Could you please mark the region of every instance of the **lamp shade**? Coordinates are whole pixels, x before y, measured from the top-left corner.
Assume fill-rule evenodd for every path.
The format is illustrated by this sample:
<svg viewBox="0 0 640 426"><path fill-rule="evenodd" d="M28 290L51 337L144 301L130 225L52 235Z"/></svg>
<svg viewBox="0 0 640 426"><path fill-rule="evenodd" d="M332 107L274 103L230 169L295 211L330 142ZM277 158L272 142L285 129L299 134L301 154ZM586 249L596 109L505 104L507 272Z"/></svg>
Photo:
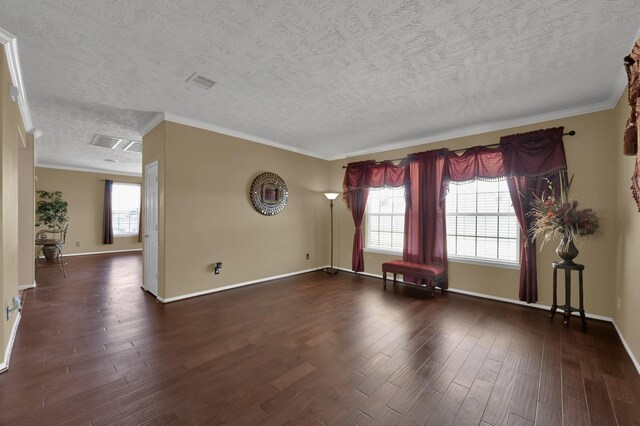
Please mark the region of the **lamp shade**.
<svg viewBox="0 0 640 426"><path fill-rule="evenodd" d="M339 193L329 192L325 192L324 195L325 195L327 199L332 200L336 199L340 194Z"/></svg>

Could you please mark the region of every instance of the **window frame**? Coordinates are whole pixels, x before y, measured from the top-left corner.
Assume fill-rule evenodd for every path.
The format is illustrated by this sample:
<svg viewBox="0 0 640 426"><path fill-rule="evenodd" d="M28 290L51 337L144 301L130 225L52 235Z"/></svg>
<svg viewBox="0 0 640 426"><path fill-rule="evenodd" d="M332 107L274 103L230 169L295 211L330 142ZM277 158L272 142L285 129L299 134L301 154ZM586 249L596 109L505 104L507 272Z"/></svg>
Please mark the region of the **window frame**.
<svg viewBox="0 0 640 426"><path fill-rule="evenodd" d="M513 213L497 212L477 212L478 198L477 182L479 179L473 181L465 182L450 182L450 184L476 184L476 189L475 193L476 201L476 212L458 212L451 214L447 212L445 216L445 222L449 215L473 217L515 217L516 221L516 229L517 235L515 239L516 247L515 260L511 261L473 256L468 256L456 254L451 254L447 246L447 252L448 260L452 262L504 268L509 269L520 269L520 251L522 240L522 233L514 210ZM476 252L477 254L478 224L476 220L474 236L476 245ZM495 238L499 248L499 236L496 236ZM450 233L444 236L448 239ZM449 230L449 225L446 229Z"/></svg>
<svg viewBox="0 0 640 426"><path fill-rule="evenodd" d="M385 254L397 256L402 256L403 252L403 249L395 250L391 248L370 247L370 233L369 206L370 196L367 199L367 204L365 208L364 221L364 232L365 234L363 247L363 251L372 253ZM404 185L399 187L377 188L370 189L370 194L371 196L371 191L380 191L385 189L398 190L404 191ZM398 216L401 214L393 213L374 213L377 217L384 216ZM403 221L406 210L406 203L405 205L405 209L402 213ZM404 241L404 230L403 232L403 243Z"/></svg>
<svg viewBox="0 0 640 426"><path fill-rule="evenodd" d="M112 224L113 234L114 238L139 236L137 235L140 233L139 224L138 227L138 231L131 233L116 233L116 229L113 225L115 224L113 218L115 211L113 207L113 198L116 186L135 186L139 187L141 196L142 194L142 184L137 183L123 182L113 182L112 187L112 195L111 193L112 198L111 202L112 206L112 210L111 214L112 218ZM140 199L140 203L138 209L138 214L141 215L142 206L142 202Z"/></svg>

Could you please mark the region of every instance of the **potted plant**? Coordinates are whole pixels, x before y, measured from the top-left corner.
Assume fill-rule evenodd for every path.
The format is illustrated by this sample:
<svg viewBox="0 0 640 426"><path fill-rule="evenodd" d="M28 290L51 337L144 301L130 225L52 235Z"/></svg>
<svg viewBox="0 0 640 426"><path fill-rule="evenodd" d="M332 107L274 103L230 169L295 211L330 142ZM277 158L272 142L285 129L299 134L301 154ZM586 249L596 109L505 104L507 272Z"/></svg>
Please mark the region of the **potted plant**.
<svg viewBox="0 0 640 426"><path fill-rule="evenodd" d="M61 229L67 222L67 209L68 203L63 200L61 191L50 192L42 190L37 190L36 192L40 198L37 202L36 207L36 212L39 221L45 224L49 229Z"/></svg>
<svg viewBox="0 0 640 426"><path fill-rule="evenodd" d="M577 238L592 235L598 231L600 223L597 214L590 208L578 209L579 201L566 199L566 194L562 194L561 200L552 195L534 199L532 203L532 209L531 214L534 220L531 226L530 233L534 239L542 238L542 246L546 242L560 237L561 241L556 251L559 257L564 260L560 263L571 265L578 252L574 242ZM549 183L550 194L554 194L552 184Z"/></svg>
<svg viewBox="0 0 640 426"><path fill-rule="evenodd" d="M38 190L36 192L39 198L36 204L36 213L39 222L38 225L44 223L48 229L39 231L36 235L36 240L41 243L44 256L48 260L54 260L58 258L59 250L57 247L57 241L48 239L51 231L56 231L63 235L66 231L65 227L67 224L67 202L63 200L61 191L47 192L49 191Z"/></svg>

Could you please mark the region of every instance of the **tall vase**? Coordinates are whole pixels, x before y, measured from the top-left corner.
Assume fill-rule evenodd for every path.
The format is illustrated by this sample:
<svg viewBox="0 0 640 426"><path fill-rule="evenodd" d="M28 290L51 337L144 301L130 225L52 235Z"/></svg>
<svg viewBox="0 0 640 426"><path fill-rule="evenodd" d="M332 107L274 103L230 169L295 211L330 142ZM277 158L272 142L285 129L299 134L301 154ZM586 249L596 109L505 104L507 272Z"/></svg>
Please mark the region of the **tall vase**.
<svg viewBox="0 0 640 426"><path fill-rule="evenodd" d="M574 265L573 259L580 253L574 244L572 239L570 239L567 235L563 236L559 245L556 250L557 255L562 259L561 264L568 265Z"/></svg>

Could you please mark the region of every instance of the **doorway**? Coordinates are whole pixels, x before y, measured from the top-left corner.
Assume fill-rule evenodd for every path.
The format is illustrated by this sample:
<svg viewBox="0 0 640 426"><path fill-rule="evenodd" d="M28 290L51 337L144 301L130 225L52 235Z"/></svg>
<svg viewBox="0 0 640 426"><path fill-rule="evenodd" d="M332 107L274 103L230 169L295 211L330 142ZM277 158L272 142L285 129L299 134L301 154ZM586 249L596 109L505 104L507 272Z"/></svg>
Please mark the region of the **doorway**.
<svg viewBox="0 0 640 426"><path fill-rule="evenodd" d="M158 162L155 161L145 166L145 207L144 228L145 232L143 250L144 248L144 288L158 298L158 212L159 208L158 203Z"/></svg>

